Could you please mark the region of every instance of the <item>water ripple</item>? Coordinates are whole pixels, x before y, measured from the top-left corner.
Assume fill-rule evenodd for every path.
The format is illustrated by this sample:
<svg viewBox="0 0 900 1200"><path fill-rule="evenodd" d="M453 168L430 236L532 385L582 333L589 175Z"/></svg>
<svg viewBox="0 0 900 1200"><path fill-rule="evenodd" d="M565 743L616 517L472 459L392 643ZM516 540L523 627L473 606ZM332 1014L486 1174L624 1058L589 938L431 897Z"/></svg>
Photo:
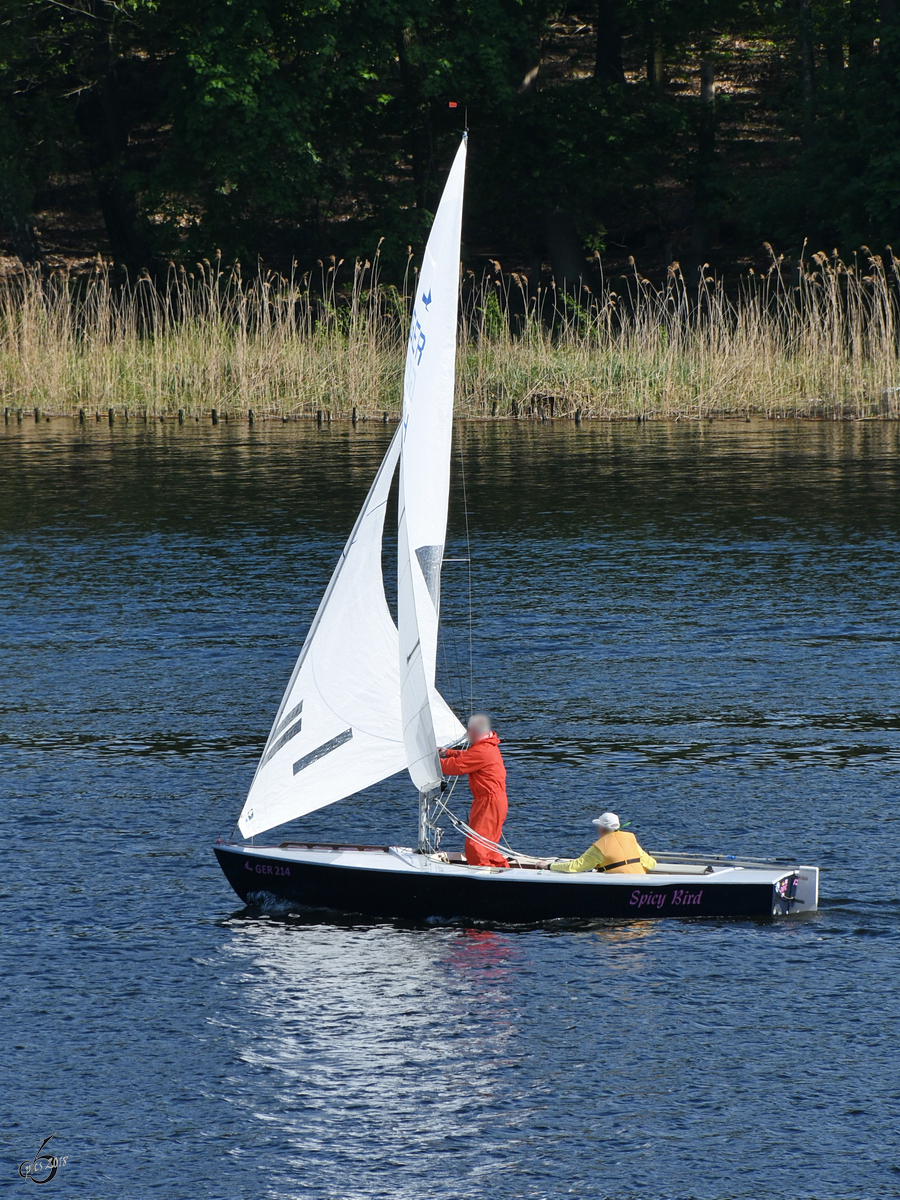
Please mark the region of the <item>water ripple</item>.
<svg viewBox="0 0 900 1200"><path fill-rule="evenodd" d="M647 845L791 858L822 864L822 904L815 919L779 924L715 921L553 923L543 928L376 923L236 902L209 851L216 834L230 830L307 624L391 430L104 426L74 431L60 423L0 427L0 761L4 768L1 987L5 1039L0 1071L6 1180L51 1132L65 1163L56 1193L86 1200L262 1200L548 1200L609 1195L617 1200L826 1200L900 1196L898 1027L900 763L896 601L900 588L900 456L895 425L650 426L473 424L462 429L473 552L475 703L492 709L508 757L511 843L536 852L581 853L598 809L615 809ZM408 842L414 834L415 798L401 778L305 819L290 830L307 838ZM469 704L467 572L447 565L441 687L460 708ZM447 555L465 552L461 495L456 484Z"/></svg>

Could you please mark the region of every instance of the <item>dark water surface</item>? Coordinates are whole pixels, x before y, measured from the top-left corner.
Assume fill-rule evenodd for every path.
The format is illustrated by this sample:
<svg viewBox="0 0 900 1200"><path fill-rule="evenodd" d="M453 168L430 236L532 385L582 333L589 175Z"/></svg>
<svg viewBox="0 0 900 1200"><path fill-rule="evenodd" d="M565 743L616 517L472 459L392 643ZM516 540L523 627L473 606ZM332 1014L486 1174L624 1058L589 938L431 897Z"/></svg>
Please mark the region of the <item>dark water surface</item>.
<svg viewBox="0 0 900 1200"><path fill-rule="evenodd" d="M499 930L370 926L243 909L223 880L209 846L235 819L303 634L390 433L379 428L89 426L83 433L60 421L0 428L0 763L2 767L2 1183L31 1191L15 1172L48 1134L67 1162L42 1194L94 1198L614 1197L618 1200L894 1197L900 1195L898 784L900 777L900 455L896 425L830 424L461 427L473 552L475 701L494 712L510 767L509 841L523 850L578 854L591 840L590 816L612 807L648 846L796 856L823 867L821 913L798 923L605 923L589 929ZM303 821L304 835L411 842L416 798L400 778ZM468 707L465 565L445 567L445 690L451 703ZM466 553L457 468L449 557Z"/></svg>

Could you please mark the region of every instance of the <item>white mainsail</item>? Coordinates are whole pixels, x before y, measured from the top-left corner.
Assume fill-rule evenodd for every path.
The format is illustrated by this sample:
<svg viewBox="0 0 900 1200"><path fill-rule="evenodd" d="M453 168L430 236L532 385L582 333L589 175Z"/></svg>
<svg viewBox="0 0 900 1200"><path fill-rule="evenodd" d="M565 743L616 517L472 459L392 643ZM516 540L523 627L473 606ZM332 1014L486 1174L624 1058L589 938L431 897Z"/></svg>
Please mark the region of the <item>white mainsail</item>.
<svg viewBox="0 0 900 1200"><path fill-rule="evenodd" d="M427 245L413 316L404 383L403 422L392 441L319 606L278 711L238 823L243 836L254 835L338 801L407 767L419 790L427 793L441 782L436 747L459 740L465 730L435 688L441 566L447 517L455 362L461 216L466 140L457 153ZM400 465L398 572L398 634L386 602L381 560L385 508L398 458Z"/></svg>
<svg viewBox="0 0 900 1200"><path fill-rule="evenodd" d="M386 602L381 560L385 508L400 449L399 428L386 454L317 611L280 706L238 823L244 836L255 834L326 806L402 770L407 763L401 728L397 630Z"/></svg>
<svg viewBox="0 0 900 1200"><path fill-rule="evenodd" d="M425 250L412 319L405 369L400 472L398 570L398 619L402 725L409 775L422 794L438 788L442 777L436 747L459 739L465 731L434 690L440 605L440 578L446 532L448 506L458 310L461 222L466 152L465 137L456 155Z"/></svg>

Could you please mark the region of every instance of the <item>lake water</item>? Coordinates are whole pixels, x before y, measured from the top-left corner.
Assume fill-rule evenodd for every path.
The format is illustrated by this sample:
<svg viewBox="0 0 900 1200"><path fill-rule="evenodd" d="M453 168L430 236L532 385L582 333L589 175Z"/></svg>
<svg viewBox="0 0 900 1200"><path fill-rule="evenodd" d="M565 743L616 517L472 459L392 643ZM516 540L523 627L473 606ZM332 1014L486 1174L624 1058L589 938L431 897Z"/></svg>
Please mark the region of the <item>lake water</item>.
<svg viewBox="0 0 900 1200"><path fill-rule="evenodd" d="M374 426L94 425L0 425L0 763L2 767L2 1179L11 1189L45 1137L64 1162L45 1194L89 1198L318 1198L323 1200L608 1197L619 1200L897 1197L900 1193L898 786L900 779L900 449L896 424L472 424L458 429L471 532L475 702L493 712L510 768L509 842L527 852L581 853L598 810L615 809L647 847L795 856L823 867L821 912L811 920L773 924L667 921L539 930L397 927L245 909L225 885L210 844L232 828L302 637L391 431ZM299 823L303 835L409 842L415 837L415 795L399 778ZM457 709L469 707L467 565L446 565L443 689ZM460 460L456 457L449 557L466 555Z"/></svg>

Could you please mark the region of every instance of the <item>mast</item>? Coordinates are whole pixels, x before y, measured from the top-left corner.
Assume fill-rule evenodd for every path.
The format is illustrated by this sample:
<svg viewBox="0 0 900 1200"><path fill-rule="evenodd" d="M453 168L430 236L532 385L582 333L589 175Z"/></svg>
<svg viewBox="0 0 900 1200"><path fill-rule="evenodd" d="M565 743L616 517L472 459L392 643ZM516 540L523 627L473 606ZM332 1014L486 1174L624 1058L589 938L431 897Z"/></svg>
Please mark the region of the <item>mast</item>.
<svg viewBox="0 0 900 1200"><path fill-rule="evenodd" d="M461 225L467 141L464 136L456 155L428 238L414 303L405 368L398 515L398 622L403 736L410 776L419 793L419 846L430 849L429 807L441 789L442 775L437 748L460 738L464 730L434 690L440 610L440 585L448 512L458 312Z"/></svg>

